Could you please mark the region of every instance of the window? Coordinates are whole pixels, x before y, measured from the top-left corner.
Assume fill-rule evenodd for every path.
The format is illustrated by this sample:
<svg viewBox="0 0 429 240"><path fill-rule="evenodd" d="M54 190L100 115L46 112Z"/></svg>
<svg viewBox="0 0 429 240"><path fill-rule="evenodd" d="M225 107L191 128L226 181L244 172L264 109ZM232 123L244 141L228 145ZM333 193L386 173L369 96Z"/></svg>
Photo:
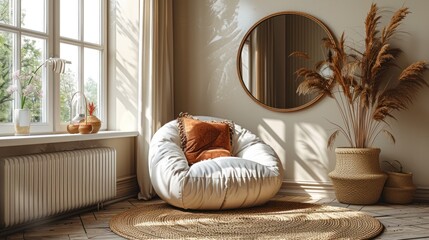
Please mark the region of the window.
<svg viewBox="0 0 429 240"><path fill-rule="evenodd" d="M20 93L26 91L17 84L18 69L21 81L25 81L24 75L32 72L49 57L59 57L72 62L67 64L65 73L60 75L55 73L48 68L43 67L37 72L32 81L34 94L26 100L24 106L32 111L31 133L52 132L63 132L70 119L71 98L76 91L84 92L89 102L93 102L97 107L95 115L106 124L106 93L106 36L106 8L107 0L0 0L0 135L13 135L13 109L21 107Z"/></svg>

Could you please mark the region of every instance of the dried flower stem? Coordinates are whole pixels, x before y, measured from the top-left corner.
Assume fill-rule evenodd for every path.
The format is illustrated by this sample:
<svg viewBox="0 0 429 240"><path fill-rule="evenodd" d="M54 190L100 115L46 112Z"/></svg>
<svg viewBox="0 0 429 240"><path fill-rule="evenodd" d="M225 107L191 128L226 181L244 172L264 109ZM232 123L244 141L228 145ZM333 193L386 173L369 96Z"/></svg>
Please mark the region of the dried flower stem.
<svg viewBox="0 0 429 240"><path fill-rule="evenodd" d="M384 133L394 142L395 140L393 134L386 130L383 126L388 125L386 119L391 118L395 119L391 112L398 110L403 110L408 108L418 90L429 85L422 76L428 69L425 61L416 62L405 68L399 76L398 81L394 82L390 79L383 85L384 76L392 66L396 66L395 61L401 52L399 48L392 48L388 41L394 36L401 23L409 13L408 8L401 8L394 13L389 23L381 32L377 30L381 17L378 13L378 8L376 4L372 4L365 21L365 49L361 52L351 47L352 54L345 52L345 38L343 32L337 45L332 39L324 39L325 46L330 54L327 60L318 64L320 66L327 64L332 72L331 76L326 77L319 74L318 69L301 69L296 72L303 80L296 91L300 94L325 93L334 99L341 115L343 126L336 124L337 130L328 138L328 146L332 146L339 132L345 136L351 147L362 148L370 147L380 133ZM330 87L329 83L336 83L335 87Z"/></svg>

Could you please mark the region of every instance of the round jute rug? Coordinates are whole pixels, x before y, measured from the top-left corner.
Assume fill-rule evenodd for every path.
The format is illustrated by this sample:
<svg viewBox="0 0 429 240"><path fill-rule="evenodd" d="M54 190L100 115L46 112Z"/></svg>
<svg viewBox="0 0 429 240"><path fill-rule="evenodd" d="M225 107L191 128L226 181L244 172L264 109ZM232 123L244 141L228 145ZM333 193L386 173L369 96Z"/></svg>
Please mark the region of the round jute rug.
<svg viewBox="0 0 429 240"><path fill-rule="evenodd" d="M258 207L244 209L213 211L194 211L179 209L164 203L153 204L138 208L128 210L113 217L110 222L110 227L112 231L121 236L130 239L157 239L161 238L168 239L227 239L231 238L238 239L367 239L375 237L383 231L383 225L376 219L363 213L344 208L312 204L280 201L271 201L266 204Z"/></svg>

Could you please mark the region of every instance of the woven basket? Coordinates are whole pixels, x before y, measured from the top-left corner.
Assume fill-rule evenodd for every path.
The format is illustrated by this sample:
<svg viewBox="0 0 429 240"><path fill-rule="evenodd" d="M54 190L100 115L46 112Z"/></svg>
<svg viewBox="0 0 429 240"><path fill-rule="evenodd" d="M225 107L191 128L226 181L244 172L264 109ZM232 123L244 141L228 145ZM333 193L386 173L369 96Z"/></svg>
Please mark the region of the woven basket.
<svg viewBox="0 0 429 240"><path fill-rule="evenodd" d="M387 172L388 177L382 195L384 201L388 203L399 204L407 204L413 201L414 194L416 190L415 186L412 179L412 173L407 173Z"/></svg>
<svg viewBox="0 0 429 240"><path fill-rule="evenodd" d="M329 174L334 186L337 200L343 203L365 205L377 203L380 198L387 175L380 170L379 159L380 149L376 148L338 148L335 150L336 154L336 165L334 170Z"/></svg>

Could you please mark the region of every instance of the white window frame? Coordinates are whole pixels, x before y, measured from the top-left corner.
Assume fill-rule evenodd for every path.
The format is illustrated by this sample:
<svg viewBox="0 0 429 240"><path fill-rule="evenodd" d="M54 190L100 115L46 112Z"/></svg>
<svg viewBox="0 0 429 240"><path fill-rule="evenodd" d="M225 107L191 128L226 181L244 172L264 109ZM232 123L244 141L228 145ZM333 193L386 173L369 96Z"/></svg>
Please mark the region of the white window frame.
<svg viewBox="0 0 429 240"><path fill-rule="evenodd" d="M84 83L83 52L85 47L96 49L101 51L101 57L100 61L102 65L100 74L99 105L100 115L96 117L102 120L102 130L105 130L107 126L107 19L107 0L100 0L102 8L100 13L101 21L101 34L100 45L83 42L84 26L83 17L83 7L79 8L81 15L79 24L80 40L69 39L60 37L60 0L46 0L45 10L46 16L46 33L36 31L22 28L20 20L21 12L21 0L17 0L15 7L17 11L15 18L16 26L4 24L0 24L0 30L14 33L18 36L15 40L15 50L14 55L17 56L14 60L14 66L13 73L20 65L20 56L19 51L21 47L21 35L31 36L46 39L45 52L45 58L60 56L60 43L62 42L75 45L80 47L81 51L79 56L82 64L79 66L78 81ZM60 98L59 94L60 84L60 76L48 68L43 70L42 77L46 77L47 89L43 93L46 98L45 110L46 118L46 123L32 123L30 132L33 134L66 132L66 124L60 123ZM0 123L0 136L5 135L14 135L14 127L13 123ZM80 6L83 6L84 0L80 0Z"/></svg>
<svg viewBox="0 0 429 240"><path fill-rule="evenodd" d="M21 27L21 0L12 3L17 13L14 16L15 27L14 25L0 24L0 30L16 34L16 38L14 40L14 45L15 47L13 55L15 56L13 64L14 66L12 72L18 71L20 67L21 57L20 53L21 47L22 35L39 38L45 40L45 47L44 45L45 54L44 58L54 55L53 54L51 47L53 41L52 30L48 24L52 22L50 19L51 15L49 10L50 2L55 0L46 0L45 10L47 26L46 26L46 33L28 29ZM53 90L52 86L53 76L52 72L43 68L42 71L42 78L46 78L46 89L43 93L46 99L44 112L46 122L38 123L31 123L31 133L38 133L53 132L53 115L52 111L53 107L53 94L51 94ZM0 135L10 135L14 133L14 124L13 123L0 123ZM17 101L15 101L14 109L18 107ZM14 93L14 98L18 97L18 93Z"/></svg>
<svg viewBox="0 0 429 240"><path fill-rule="evenodd" d="M100 74L101 82L99 92L100 92L99 101L100 115L96 117L102 120L102 126L101 130L106 130L107 124L107 4L108 4L107 0L100 0L102 6L100 15L101 17L101 31L100 35L101 37L99 45L94 43L84 42L84 20L85 22L83 11L83 4L84 0L79 0L79 40L62 37L60 35L60 1L56 0L54 4L54 22L59 23L54 26L56 34L55 35L55 51L60 57L60 44L65 43L80 47L79 58L81 64L78 68L79 70L78 77L79 85L78 83L79 91L83 92L84 72L84 47L95 49L101 51L101 58L100 62L102 63ZM56 76L54 88L55 86L55 112L59 113L55 115L55 132L66 132L67 123L61 123L60 116L60 97L59 95L60 91L59 76Z"/></svg>

